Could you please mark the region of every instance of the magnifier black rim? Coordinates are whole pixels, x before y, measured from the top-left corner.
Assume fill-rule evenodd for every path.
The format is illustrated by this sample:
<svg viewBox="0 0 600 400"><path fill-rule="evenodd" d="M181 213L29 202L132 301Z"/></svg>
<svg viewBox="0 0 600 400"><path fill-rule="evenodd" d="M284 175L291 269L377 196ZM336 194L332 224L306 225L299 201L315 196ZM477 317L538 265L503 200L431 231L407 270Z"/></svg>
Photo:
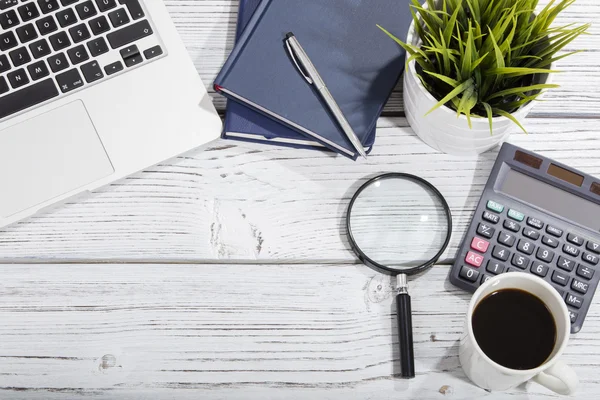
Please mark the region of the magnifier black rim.
<svg viewBox="0 0 600 400"><path fill-rule="evenodd" d="M437 262L448 246L451 237L452 227L452 217L450 208L446 200L439 190L428 181L420 177L411 174L401 173L387 173L375 177L369 180L360 187L351 199L346 216L346 227L350 243L353 250L362 262L368 266L383 273L391 275L397 275L401 274L412 275L423 271L431 267ZM447 225L446 240L438 252L431 259L424 263L415 267L399 270L377 263L366 255L358 245L352 232L351 223L351 215L354 204L362 192L376 182L391 178L395 178L411 180L421 184L432 191L439 199L444 209L447 219Z"/></svg>

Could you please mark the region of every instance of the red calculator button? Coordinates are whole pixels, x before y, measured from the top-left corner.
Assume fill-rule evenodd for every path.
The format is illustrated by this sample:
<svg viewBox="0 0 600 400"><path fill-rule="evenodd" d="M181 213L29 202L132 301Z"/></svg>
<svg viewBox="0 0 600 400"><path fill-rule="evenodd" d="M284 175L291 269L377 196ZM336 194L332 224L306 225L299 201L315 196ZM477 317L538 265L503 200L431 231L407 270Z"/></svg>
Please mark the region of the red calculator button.
<svg viewBox="0 0 600 400"><path fill-rule="evenodd" d="M482 255L469 251L465 259L465 262L471 265L476 267L480 267L484 261L484 257Z"/></svg>
<svg viewBox="0 0 600 400"><path fill-rule="evenodd" d="M471 249L478 251L482 253L486 253L488 249L490 244L489 242L484 240L477 237L474 237L471 244Z"/></svg>

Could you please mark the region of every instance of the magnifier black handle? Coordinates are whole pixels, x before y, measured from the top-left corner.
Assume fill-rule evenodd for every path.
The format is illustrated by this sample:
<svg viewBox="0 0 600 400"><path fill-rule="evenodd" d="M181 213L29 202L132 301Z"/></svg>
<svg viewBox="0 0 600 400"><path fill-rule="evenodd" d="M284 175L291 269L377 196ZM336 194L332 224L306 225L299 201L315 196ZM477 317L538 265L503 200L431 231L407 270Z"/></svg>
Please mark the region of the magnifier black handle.
<svg viewBox="0 0 600 400"><path fill-rule="evenodd" d="M396 300L397 308L398 330L398 335L400 347L401 376L404 378L415 378L413 339L412 321L411 300L409 293L402 293L397 295Z"/></svg>

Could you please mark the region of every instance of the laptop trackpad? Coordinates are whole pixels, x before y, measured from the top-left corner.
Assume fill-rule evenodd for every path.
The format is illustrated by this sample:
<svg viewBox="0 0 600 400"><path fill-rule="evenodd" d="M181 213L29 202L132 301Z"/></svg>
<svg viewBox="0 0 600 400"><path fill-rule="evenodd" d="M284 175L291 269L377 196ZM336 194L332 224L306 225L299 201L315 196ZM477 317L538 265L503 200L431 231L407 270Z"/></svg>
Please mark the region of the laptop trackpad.
<svg viewBox="0 0 600 400"><path fill-rule="evenodd" d="M0 131L0 217L7 217L84 186L112 174L114 170L87 112L84 105L80 100L69 104L16 125Z"/></svg>

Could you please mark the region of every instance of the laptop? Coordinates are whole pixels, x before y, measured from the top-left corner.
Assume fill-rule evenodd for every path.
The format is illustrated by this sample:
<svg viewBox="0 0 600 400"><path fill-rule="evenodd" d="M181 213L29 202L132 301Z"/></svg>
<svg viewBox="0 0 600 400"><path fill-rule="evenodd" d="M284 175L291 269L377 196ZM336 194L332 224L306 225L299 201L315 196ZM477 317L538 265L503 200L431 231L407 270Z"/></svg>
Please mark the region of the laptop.
<svg viewBox="0 0 600 400"><path fill-rule="evenodd" d="M0 0L0 228L87 192L197 147L219 137L222 124L190 58L170 19L162 0Z"/></svg>

